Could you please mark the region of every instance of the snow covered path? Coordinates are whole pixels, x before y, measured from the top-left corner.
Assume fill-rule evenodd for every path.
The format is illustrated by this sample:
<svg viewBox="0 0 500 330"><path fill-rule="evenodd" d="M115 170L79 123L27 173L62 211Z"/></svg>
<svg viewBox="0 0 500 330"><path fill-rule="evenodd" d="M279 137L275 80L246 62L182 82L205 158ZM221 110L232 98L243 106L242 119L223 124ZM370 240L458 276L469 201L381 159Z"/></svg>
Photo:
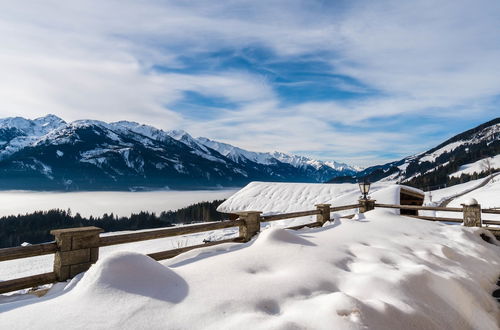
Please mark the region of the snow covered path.
<svg viewBox="0 0 500 330"><path fill-rule="evenodd" d="M159 263L141 254L118 251L100 260L88 271L65 287L61 284L45 297L0 304L0 324L7 329L281 329L498 329L499 306L491 296L500 272L500 247L485 242L478 235L488 232L484 229L452 226L409 218L379 209L360 215L357 220L338 220L322 228L293 231L276 228L265 229L253 241L243 244L229 244L190 251L175 258Z"/></svg>
<svg viewBox="0 0 500 330"><path fill-rule="evenodd" d="M485 179L478 185L464 191L458 194L445 199L441 201L442 202L438 205L441 207L447 207L451 201L452 202L455 198L456 199L464 195L472 192L483 187L492 181L496 177L500 175L500 173L495 173L490 176L489 176Z"/></svg>

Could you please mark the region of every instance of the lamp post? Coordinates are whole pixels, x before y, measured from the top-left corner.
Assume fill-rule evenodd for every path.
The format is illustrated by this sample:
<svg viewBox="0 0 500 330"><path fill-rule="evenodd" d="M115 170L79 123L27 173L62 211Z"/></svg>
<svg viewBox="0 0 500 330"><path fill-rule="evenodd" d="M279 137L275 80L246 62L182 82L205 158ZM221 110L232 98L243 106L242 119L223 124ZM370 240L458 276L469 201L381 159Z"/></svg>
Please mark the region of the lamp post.
<svg viewBox="0 0 500 330"><path fill-rule="evenodd" d="M363 199L365 200L369 199L367 197L368 191L369 193L371 183L365 178L363 181L358 183L359 185L360 190L363 195Z"/></svg>
<svg viewBox="0 0 500 330"><path fill-rule="evenodd" d="M362 197L359 201L360 207L359 206L359 211L360 213L364 213L368 211L373 210L375 206L375 200L370 200L367 195L370 189L370 182L365 178L363 181L358 183L359 184L359 188L363 196Z"/></svg>

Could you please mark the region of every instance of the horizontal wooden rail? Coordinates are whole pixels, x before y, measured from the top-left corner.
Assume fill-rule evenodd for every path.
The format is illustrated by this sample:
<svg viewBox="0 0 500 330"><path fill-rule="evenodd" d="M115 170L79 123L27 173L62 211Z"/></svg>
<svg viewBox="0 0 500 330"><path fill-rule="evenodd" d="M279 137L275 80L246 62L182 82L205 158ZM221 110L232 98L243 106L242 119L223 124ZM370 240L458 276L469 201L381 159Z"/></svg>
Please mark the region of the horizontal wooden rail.
<svg viewBox="0 0 500 330"><path fill-rule="evenodd" d="M29 276L21 278L13 279L0 282L0 294L14 291L41 285L53 283L57 281L56 276L54 272L49 272L51 273L46 273L42 274Z"/></svg>
<svg viewBox="0 0 500 330"><path fill-rule="evenodd" d="M39 244L27 246L24 246L0 249L0 261L4 261L23 258L31 257L55 253L57 249L56 243L45 243L43 244Z"/></svg>
<svg viewBox="0 0 500 330"><path fill-rule="evenodd" d="M461 223L464 221L461 219L455 218L439 217L425 216L407 215L403 215L405 216L419 219L435 221L439 221L450 222Z"/></svg>
<svg viewBox="0 0 500 330"><path fill-rule="evenodd" d="M500 214L500 210L492 209L482 209L481 212L483 213L496 214Z"/></svg>
<svg viewBox="0 0 500 330"><path fill-rule="evenodd" d="M459 212L463 212L463 208L438 207L426 206L405 205L384 204L379 204L375 203L375 207L388 208L402 209L411 210L425 210L442 211Z"/></svg>
<svg viewBox="0 0 500 330"><path fill-rule="evenodd" d="M307 210L309 211L304 211L285 213L281 214L271 215L262 216L262 221L266 221L266 222L270 221L274 221L293 218L307 216L320 214L322 212L319 210Z"/></svg>
<svg viewBox="0 0 500 330"><path fill-rule="evenodd" d="M272 215L266 215L261 217L263 222L264 221L268 222L271 221L276 221L280 220L300 217L321 214L321 210L315 209L317 210L311 210L294 212ZM330 207L330 212L336 212L360 207L359 206L359 204L352 204L350 205L341 206L335 207Z"/></svg>
<svg viewBox="0 0 500 330"><path fill-rule="evenodd" d="M159 252L149 254L147 255L156 260L162 260L172 258L180 254L194 249L223 244L226 243L241 243L242 239L238 237L238 238L229 239L216 241L212 241L202 244L195 245L176 249Z"/></svg>
<svg viewBox="0 0 500 330"><path fill-rule="evenodd" d="M313 222L311 223L303 224L295 226L293 226L285 228L285 229L296 230L307 227L320 227L321 225L321 223L319 222Z"/></svg>
<svg viewBox="0 0 500 330"><path fill-rule="evenodd" d="M491 220L487 220L483 219L482 222L484 224L500 225L500 221Z"/></svg>
<svg viewBox="0 0 500 330"><path fill-rule="evenodd" d="M359 202L358 204L345 205L345 206L332 207L330 208L330 212L336 212L346 210L357 208L361 207L360 206Z"/></svg>
<svg viewBox="0 0 500 330"><path fill-rule="evenodd" d="M207 231L216 230L238 226L245 223L241 220L234 220L230 221L224 221L211 223L201 224L179 227L157 230L111 236L100 237L99 246L106 246L140 241L182 235L202 232Z"/></svg>

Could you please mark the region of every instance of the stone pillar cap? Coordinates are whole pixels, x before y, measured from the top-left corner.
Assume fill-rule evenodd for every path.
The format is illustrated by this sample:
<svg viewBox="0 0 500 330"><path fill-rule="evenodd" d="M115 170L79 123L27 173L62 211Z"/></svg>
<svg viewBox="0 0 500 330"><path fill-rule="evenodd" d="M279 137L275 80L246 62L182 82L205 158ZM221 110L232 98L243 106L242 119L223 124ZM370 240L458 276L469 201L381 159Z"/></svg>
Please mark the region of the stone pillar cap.
<svg viewBox="0 0 500 330"><path fill-rule="evenodd" d="M468 199L462 204L460 205L465 206L473 206L478 205L478 201L474 198L470 198Z"/></svg>
<svg viewBox="0 0 500 330"><path fill-rule="evenodd" d="M74 228L58 229L52 230L49 232L53 235L70 235L81 234L85 234L93 232L99 233L104 232L104 230L100 228L93 226L90 226L86 227L78 227Z"/></svg>
<svg viewBox="0 0 500 330"><path fill-rule="evenodd" d="M263 212L261 211L238 211L240 212L235 212L235 214L240 215L245 215L256 214L260 214Z"/></svg>

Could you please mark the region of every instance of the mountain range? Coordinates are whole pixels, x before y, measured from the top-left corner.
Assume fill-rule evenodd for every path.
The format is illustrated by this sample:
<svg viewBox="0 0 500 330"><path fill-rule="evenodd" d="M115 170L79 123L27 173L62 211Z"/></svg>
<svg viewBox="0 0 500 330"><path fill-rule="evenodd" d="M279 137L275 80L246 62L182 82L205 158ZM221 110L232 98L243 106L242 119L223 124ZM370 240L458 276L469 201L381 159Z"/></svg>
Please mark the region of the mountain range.
<svg viewBox="0 0 500 330"><path fill-rule="evenodd" d="M479 167L479 171L475 173L467 173L455 174L474 163L483 162L487 159L500 154L500 118L497 118L459 134L438 145L430 150L395 161L380 165L369 167L352 175L334 177L328 181L332 183L353 182L367 180L371 182L384 181L402 183L427 190L468 181L488 174L488 169Z"/></svg>
<svg viewBox="0 0 500 330"><path fill-rule="evenodd" d="M251 181L323 182L337 176L348 176L356 173L357 169L346 164L315 160L305 157L278 152L268 153L248 151L231 145L204 138L194 138L183 130L166 131L134 122L124 121L110 123L94 120L80 120L68 123L53 114L32 120L19 117L0 119L0 189L63 190L137 190L160 189L198 189L242 186Z"/></svg>
<svg viewBox="0 0 500 330"><path fill-rule="evenodd" d="M396 182L426 189L463 182L486 175L485 171L479 174L463 173L459 176L454 174L471 164L500 154L500 117L455 136L427 151L395 161L362 169L342 163L316 160L301 156L278 152L253 152L228 144L201 137L195 138L183 130L166 131L150 126L128 121L121 121L110 123L94 120L82 120L67 122L52 114L32 120L18 117L0 119L0 189L57 190L140 190L163 189L210 189L226 187L239 187L253 181L310 182L356 182L361 180Z"/></svg>

